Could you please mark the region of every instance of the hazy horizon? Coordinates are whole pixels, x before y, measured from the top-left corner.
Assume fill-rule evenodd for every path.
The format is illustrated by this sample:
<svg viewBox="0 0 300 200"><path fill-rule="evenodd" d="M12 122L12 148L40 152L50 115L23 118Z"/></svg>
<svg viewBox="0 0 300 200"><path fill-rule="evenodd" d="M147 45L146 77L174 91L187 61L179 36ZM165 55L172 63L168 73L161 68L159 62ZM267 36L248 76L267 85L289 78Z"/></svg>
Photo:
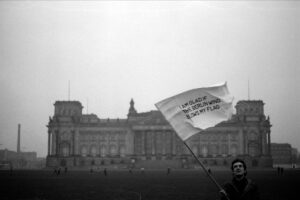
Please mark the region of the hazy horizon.
<svg viewBox="0 0 300 200"><path fill-rule="evenodd" d="M231 1L101 1L0 1L0 103L1 107L0 130L0 149L16 150L18 125L21 124L21 151L37 151L39 158L47 155L47 127L49 116L53 116L55 100L69 100L68 84L70 80L70 100L80 101L84 107L83 113L92 113L96 114L99 118L126 118L131 98L135 100L135 107L139 113L157 109L153 105L163 99L187 90L227 81L229 90L234 97L234 105L241 100L247 100L250 93L250 100L262 100L265 104L264 108L266 116L271 116L271 143L289 143L300 151L299 94L300 56L299 52L300 3L293 1L283 2ZM250 88L248 91L248 79Z"/></svg>

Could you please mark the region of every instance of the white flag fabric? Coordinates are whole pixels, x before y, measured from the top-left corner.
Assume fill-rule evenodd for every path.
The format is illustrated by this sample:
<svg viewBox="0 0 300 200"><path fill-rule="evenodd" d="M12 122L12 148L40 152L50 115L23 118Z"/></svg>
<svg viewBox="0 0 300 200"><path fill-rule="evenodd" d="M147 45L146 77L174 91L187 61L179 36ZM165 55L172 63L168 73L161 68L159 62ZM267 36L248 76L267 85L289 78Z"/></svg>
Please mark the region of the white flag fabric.
<svg viewBox="0 0 300 200"><path fill-rule="evenodd" d="M155 104L155 105L160 111L171 125L181 139L184 141L193 135L200 132L205 129L212 127L221 122L230 119L232 115L233 111L233 104L232 106L233 99L228 90L226 82L219 85L215 85L210 87L206 87L194 89L187 91L163 100Z"/></svg>

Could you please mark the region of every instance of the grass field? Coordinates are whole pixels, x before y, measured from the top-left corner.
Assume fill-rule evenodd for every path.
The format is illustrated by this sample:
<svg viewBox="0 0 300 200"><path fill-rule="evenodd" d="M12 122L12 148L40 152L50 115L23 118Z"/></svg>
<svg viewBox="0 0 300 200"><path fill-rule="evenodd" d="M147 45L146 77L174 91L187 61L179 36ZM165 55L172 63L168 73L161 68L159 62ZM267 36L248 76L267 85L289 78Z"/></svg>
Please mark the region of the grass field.
<svg viewBox="0 0 300 200"><path fill-rule="evenodd" d="M176 170L171 171L171 174L167 175L165 171L147 171L143 174L139 171L135 171L131 174L127 171L108 171L108 175L105 177L102 171L90 173L89 171L69 171L66 173L62 172L59 176L55 175L53 171L41 170L23 170L13 171L12 175L7 171L0 171L1 193L0 199L20 199L29 200L70 199L75 200L84 199L97 200L95 199L114 200L137 200L141 199L162 200L214 200L218 199L218 189L202 170L192 170L188 171ZM300 170L285 170L284 175L278 176L276 170L250 170L247 175L258 184L262 200L287 200L291 199L295 200L300 198ZM212 172L216 180L221 184L231 179L231 172L218 170Z"/></svg>

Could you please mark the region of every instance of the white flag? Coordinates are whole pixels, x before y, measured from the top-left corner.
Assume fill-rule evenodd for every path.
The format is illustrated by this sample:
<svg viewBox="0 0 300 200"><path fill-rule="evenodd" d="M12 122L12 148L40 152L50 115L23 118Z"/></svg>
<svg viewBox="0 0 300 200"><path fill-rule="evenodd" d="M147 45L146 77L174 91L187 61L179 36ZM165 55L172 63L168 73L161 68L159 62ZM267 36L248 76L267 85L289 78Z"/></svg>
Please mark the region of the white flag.
<svg viewBox="0 0 300 200"><path fill-rule="evenodd" d="M221 122L227 120L231 118L233 111L233 97L229 93L226 82L222 84L209 87L200 88L187 91L163 100L155 104L155 105L161 112L177 133L180 138L185 141L186 140L193 135L200 132L205 129L212 127Z"/></svg>

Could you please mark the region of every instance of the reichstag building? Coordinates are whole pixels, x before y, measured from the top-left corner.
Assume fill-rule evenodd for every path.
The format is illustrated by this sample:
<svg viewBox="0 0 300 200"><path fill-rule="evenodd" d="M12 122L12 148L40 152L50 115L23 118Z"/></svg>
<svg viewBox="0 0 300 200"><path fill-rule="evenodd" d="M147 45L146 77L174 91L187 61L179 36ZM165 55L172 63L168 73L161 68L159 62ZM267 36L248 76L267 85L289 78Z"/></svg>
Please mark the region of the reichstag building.
<svg viewBox="0 0 300 200"><path fill-rule="evenodd" d="M54 115L49 118L48 126L48 145L47 166L50 167L66 166L72 168L109 167L116 168L165 168L169 167L174 168L194 168L198 166L196 161L172 128L159 111L153 111L138 113L134 106L134 101L131 99L128 113L126 119L100 119L94 114L82 114L83 105L78 101L56 101L54 105ZM235 105L236 111L231 120L222 122L212 128L206 130L189 138L187 142L189 146L204 164L208 166L228 166L232 159L239 157L245 159L249 167L272 167L272 159L270 153L271 144L270 131L271 124L269 118L264 115L264 103L260 100L247 100L245 101L240 101Z"/></svg>

